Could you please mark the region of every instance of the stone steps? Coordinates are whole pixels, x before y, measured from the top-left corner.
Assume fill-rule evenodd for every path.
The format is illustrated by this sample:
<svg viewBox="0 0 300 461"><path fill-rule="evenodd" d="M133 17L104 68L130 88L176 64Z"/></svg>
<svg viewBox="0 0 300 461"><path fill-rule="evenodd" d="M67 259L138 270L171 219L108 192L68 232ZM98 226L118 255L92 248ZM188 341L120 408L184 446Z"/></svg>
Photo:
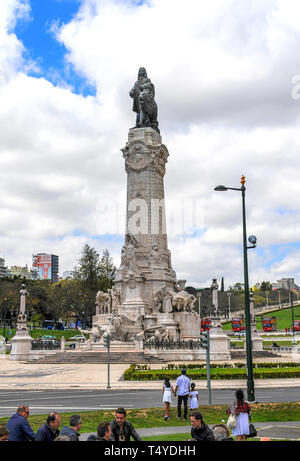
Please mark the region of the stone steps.
<svg viewBox="0 0 300 461"><path fill-rule="evenodd" d="M107 363L107 351L102 352L98 351L96 352L58 352L52 355L46 356L30 361L30 363L47 364L53 363L57 364L61 363L68 364L95 364L100 364ZM126 363L130 364L135 363L166 363L168 361L151 355L145 354L142 352L126 351L110 352L110 363L119 364Z"/></svg>

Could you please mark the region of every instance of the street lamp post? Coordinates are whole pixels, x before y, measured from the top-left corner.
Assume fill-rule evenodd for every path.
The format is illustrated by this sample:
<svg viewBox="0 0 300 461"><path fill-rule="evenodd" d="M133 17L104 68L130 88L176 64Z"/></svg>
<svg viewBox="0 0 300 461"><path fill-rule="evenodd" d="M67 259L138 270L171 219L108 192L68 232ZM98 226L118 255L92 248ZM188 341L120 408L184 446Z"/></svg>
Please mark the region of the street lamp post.
<svg viewBox="0 0 300 461"><path fill-rule="evenodd" d="M249 242L253 245L249 247L247 245L246 218L245 201L245 178L246 177L242 176L241 181L241 188L233 188L222 186L218 186L214 189L217 191L222 191L233 190L238 191L242 193L242 211L243 233L243 245L244 267L244 275L245 297L245 311L246 333L246 344L247 366L247 389L248 401L254 402L255 398L253 372L252 350L251 331L251 324L250 309L249 292L248 269L248 263L247 250L256 247L256 237L252 235L249 238Z"/></svg>

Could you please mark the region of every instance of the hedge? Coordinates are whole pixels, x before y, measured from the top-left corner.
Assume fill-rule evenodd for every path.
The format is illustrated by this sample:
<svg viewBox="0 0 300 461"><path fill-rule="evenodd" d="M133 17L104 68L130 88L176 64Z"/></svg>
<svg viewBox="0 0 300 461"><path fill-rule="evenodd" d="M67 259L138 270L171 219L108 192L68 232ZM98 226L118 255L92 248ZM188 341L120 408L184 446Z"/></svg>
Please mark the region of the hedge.
<svg viewBox="0 0 300 461"><path fill-rule="evenodd" d="M137 370L135 365L131 365L124 373L124 380L132 380L136 381L143 380L158 380L162 381L167 377L174 381L181 374L180 370ZM253 369L253 373L254 379L269 379L292 378L300 378L300 366L296 366L292 366L280 368L257 367ZM223 368L220 367L216 368L211 368L210 373L211 379L218 380L225 380L247 379L247 370L244 368ZM190 368L187 374L193 380L207 380L206 369L194 369Z"/></svg>

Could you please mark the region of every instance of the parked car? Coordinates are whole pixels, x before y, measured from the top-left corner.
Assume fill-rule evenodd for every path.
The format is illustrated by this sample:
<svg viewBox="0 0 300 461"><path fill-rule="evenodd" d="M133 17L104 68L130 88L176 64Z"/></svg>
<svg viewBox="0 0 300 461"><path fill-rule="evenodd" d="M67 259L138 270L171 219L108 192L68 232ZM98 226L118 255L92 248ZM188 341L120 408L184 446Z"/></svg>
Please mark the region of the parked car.
<svg viewBox="0 0 300 461"><path fill-rule="evenodd" d="M67 340L74 341L78 341L76 340L82 341L86 340L85 339L82 335L76 335L72 337Z"/></svg>
<svg viewBox="0 0 300 461"><path fill-rule="evenodd" d="M45 340L43 341L50 340L56 340L56 336L50 335L43 335L38 338L40 340Z"/></svg>
<svg viewBox="0 0 300 461"><path fill-rule="evenodd" d="M246 336L246 332L244 331L241 331L234 333L234 336L241 337L242 336Z"/></svg>

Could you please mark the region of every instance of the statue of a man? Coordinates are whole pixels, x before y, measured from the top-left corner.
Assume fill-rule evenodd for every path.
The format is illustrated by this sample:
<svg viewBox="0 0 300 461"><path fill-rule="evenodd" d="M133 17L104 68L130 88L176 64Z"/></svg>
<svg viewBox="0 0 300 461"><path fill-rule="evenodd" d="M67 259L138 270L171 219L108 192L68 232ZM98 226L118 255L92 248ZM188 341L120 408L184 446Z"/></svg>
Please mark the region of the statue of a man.
<svg viewBox="0 0 300 461"><path fill-rule="evenodd" d="M151 80L147 77L147 73L145 67L141 67L138 72L138 79L135 83L129 94L132 99L133 97L133 111L137 113L136 120L136 127L138 127L140 123L140 113L141 115L140 103L139 99L140 95L143 90L143 85L150 83L151 83ZM154 97L154 85L152 85L153 87L153 99Z"/></svg>
<svg viewBox="0 0 300 461"><path fill-rule="evenodd" d="M135 128L140 127L151 127L159 133L157 117L158 110L157 105L154 99L155 95L155 88L153 84L147 75L145 68L141 67L138 73L138 78L129 94L132 99L133 97L133 111L137 113L136 120L136 124Z"/></svg>

